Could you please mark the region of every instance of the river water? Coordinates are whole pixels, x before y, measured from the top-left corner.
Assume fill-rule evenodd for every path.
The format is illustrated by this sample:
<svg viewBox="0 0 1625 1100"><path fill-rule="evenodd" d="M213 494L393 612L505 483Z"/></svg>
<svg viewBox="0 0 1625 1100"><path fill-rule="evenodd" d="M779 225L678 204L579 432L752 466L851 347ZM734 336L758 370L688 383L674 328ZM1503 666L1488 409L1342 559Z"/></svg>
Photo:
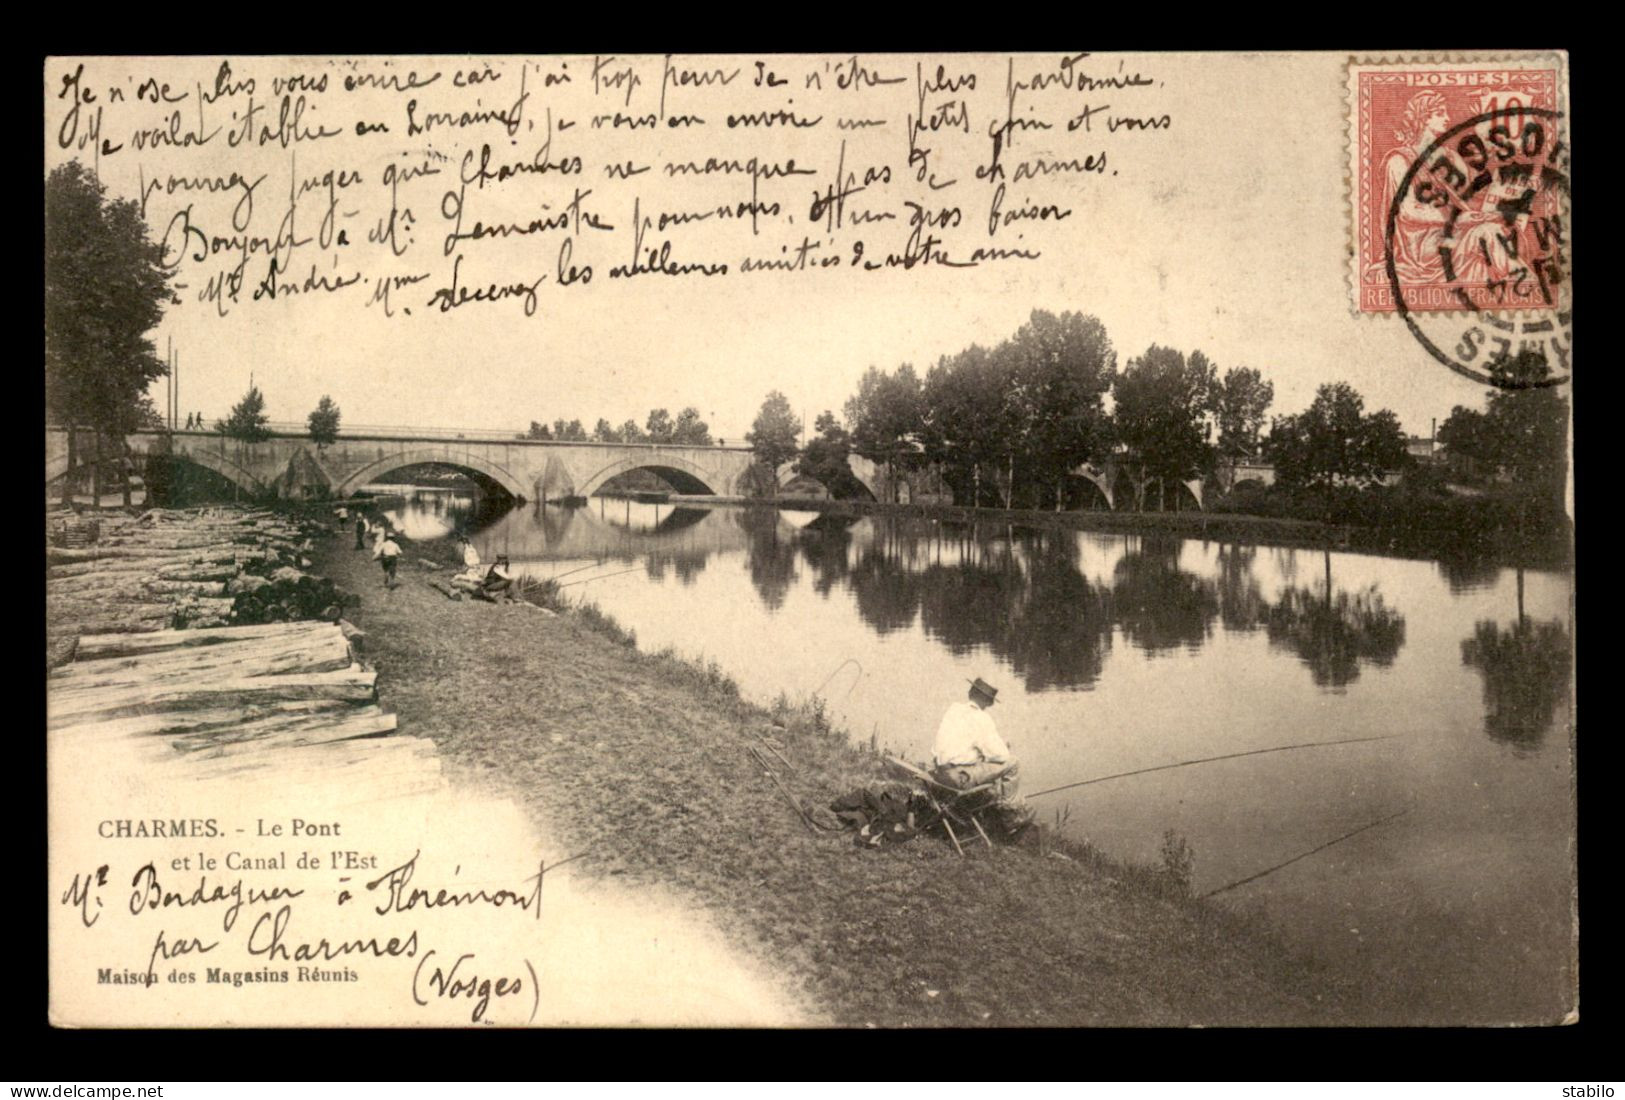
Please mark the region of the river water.
<svg viewBox="0 0 1625 1100"><path fill-rule="evenodd" d="M1032 798L1041 820L1126 859L1157 863L1170 833L1193 851L1193 890L1204 894L1286 864L1218 896L1268 919L1288 941L1367 984L1393 1022L1502 1023L1556 1020L1569 1005L1573 979L1572 839L1574 828L1569 701L1572 579L1566 574L1187 539L872 517L856 520L760 509L658 505L599 498L578 509L528 507L474 519L469 496L423 489L392 505L392 518L413 538L469 529L485 560L506 552L523 578L558 577L565 596L594 602L636 633L639 645L717 661L753 700L823 698L835 723L908 759L927 759L939 715L979 675L1000 689L993 717L1022 762L1024 792L1177 762L1311 742L1369 739L1155 771Z"/></svg>

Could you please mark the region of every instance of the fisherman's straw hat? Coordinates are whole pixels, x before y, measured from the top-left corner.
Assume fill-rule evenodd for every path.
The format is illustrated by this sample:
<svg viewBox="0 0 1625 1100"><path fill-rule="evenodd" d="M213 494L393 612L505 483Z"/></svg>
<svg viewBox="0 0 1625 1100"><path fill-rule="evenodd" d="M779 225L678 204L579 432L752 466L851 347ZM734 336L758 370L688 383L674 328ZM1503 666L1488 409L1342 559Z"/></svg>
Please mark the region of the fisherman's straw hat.
<svg viewBox="0 0 1625 1100"><path fill-rule="evenodd" d="M995 704L998 690L990 685L980 678L976 678L968 681L971 685L972 690L981 694L986 698L989 704Z"/></svg>

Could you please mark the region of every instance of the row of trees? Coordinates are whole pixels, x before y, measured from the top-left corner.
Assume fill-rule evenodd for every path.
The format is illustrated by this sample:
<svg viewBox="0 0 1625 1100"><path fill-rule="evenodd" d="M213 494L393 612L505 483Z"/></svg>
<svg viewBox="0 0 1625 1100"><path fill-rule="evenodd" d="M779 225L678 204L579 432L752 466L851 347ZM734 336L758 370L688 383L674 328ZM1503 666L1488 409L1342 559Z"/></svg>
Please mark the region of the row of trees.
<svg viewBox="0 0 1625 1100"><path fill-rule="evenodd" d="M1501 385L1489 390L1484 412L1457 405L1438 430L1437 439L1466 479L1492 481L1502 474L1534 495L1550 500L1561 500L1566 478L1568 403L1555 389L1540 385L1551 373L1544 357L1538 350L1521 349L1517 354L1503 358L1490 368Z"/></svg>
<svg viewBox="0 0 1625 1100"><path fill-rule="evenodd" d="M1131 470L1138 508L1144 508L1147 487L1185 480L1261 455L1261 433L1274 395L1273 385L1255 368L1220 370L1206 355L1153 345L1118 369L1115 350L1101 321L1085 314L1036 312L1010 339L990 349L975 345L941 359L922 377L907 363L889 373L871 366L845 405L846 424L828 409L817 417L814 438L798 449L796 422L782 393L770 394L747 438L763 463L776 467L800 455L795 469L832 487L851 477L847 457L855 453L886 467L889 481L899 470L935 464L960 500L1063 507L1071 475L1081 465L1115 459ZM1405 442L1396 417L1387 411L1366 415L1359 394L1341 383L1323 387L1309 411L1274 422L1268 448L1281 479L1304 484L1375 481L1405 462Z"/></svg>
<svg viewBox="0 0 1625 1100"><path fill-rule="evenodd" d="M547 440L616 443L665 443L704 446L713 444L708 425L702 418L697 408L690 406L681 410L674 419L666 408L652 408L644 425L640 427L634 419L628 419L618 427L601 417L589 435L580 419L556 419L551 426L537 421L532 421L527 432L518 438L529 440Z"/></svg>
<svg viewBox="0 0 1625 1100"><path fill-rule="evenodd" d="M244 397L232 409L227 418L216 421L215 430L231 438L250 443L260 442L272 436L264 396L257 386L251 385ZM307 417L308 436L319 449L337 441L341 419L341 409L325 394Z"/></svg>

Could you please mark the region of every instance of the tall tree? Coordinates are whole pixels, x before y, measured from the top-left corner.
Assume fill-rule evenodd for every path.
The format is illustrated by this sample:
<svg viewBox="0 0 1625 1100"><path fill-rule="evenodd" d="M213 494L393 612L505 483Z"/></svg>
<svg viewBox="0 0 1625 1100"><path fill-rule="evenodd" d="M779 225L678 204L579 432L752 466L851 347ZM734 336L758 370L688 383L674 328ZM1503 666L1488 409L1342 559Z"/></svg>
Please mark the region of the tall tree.
<svg viewBox="0 0 1625 1100"><path fill-rule="evenodd" d="M1143 510L1145 485L1154 478L1159 484L1159 503L1165 503L1166 480L1182 481L1196 476L1211 465L1212 449L1207 439L1206 417L1211 405L1217 368L1198 350L1188 357L1176 350L1153 345L1142 355L1130 361L1114 383L1114 424L1118 438L1141 471L1136 491L1137 507Z"/></svg>
<svg viewBox="0 0 1625 1100"><path fill-rule="evenodd" d="M340 408L325 394L320 400L317 407L309 414L307 421L310 440L315 443L319 451L324 447L336 442L341 418Z"/></svg>
<svg viewBox="0 0 1625 1100"><path fill-rule="evenodd" d="M635 420L629 419L624 422L619 431L621 442L630 443L648 442L642 429Z"/></svg>
<svg viewBox="0 0 1625 1100"><path fill-rule="evenodd" d="M646 429L649 441L656 443L672 442L674 426L668 410L664 408L655 408L650 411L646 424Z"/></svg>
<svg viewBox="0 0 1625 1100"><path fill-rule="evenodd" d="M69 429L69 467L76 465L76 427L93 429L99 453L102 435L120 436L142 425L151 406L144 393L151 382L168 372L146 335L161 319L163 304L178 301L171 291L161 245L151 240L136 200L108 200L101 184L81 163L74 161L52 170L45 183L45 364L47 409ZM64 501L71 496L71 472L64 480ZM100 491L100 462L93 470L96 493Z"/></svg>
<svg viewBox="0 0 1625 1100"><path fill-rule="evenodd" d="M1502 356L1490 365L1491 375L1506 384L1489 390L1484 412L1457 406L1439 428L1437 438L1449 454L1469 460L1476 472L1489 477L1504 475L1520 488L1554 503L1561 499L1567 468L1567 438L1568 404L1555 388L1536 385L1550 375L1549 367L1539 349L1521 349L1517 354Z"/></svg>
<svg viewBox="0 0 1625 1100"><path fill-rule="evenodd" d="M623 441L619 430L613 427L606 419L601 417L598 420L593 433L593 441L602 442L614 443Z"/></svg>
<svg viewBox="0 0 1625 1100"><path fill-rule="evenodd" d="M890 376L872 365L863 375L857 392L845 405L853 452L887 467L887 483L895 500L896 468L913 464L914 443L924 427L922 385L911 364L903 364Z"/></svg>
<svg viewBox="0 0 1625 1100"><path fill-rule="evenodd" d="M1274 396L1273 384L1263 378L1261 372L1254 368L1236 367L1226 372L1214 392L1213 410L1218 428L1218 449L1221 456L1231 463L1256 457L1260 433L1265 421L1265 416Z"/></svg>
<svg viewBox="0 0 1625 1100"><path fill-rule="evenodd" d="M535 441L553 440L553 433L547 424L532 420L527 432L519 438Z"/></svg>
<svg viewBox="0 0 1625 1100"><path fill-rule="evenodd" d="M1053 488L1056 510L1062 509L1068 473L1080 463L1105 455L1111 435L1102 399L1111 388L1115 375L1115 354L1103 324L1096 318L1071 311L1058 315L1036 310L1010 340L1001 355L1010 373L1009 391L1014 398L1019 432L1018 452L1029 474L1039 485Z"/></svg>
<svg viewBox="0 0 1625 1100"><path fill-rule="evenodd" d="M1305 486L1329 489L1340 484L1363 486L1374 484L1409 461L1404 434L1396 416L1388 409L1365 415L1363 399L1347 382L1321 385L1311 406L1303 413L1278 419L1272 427L1265 453L1276 468L1277 481L1288 486Z"/></svg>
<svg viewBox="0 0 1625 1100"><path fill-rule="evenodd" d="M248 443L257 443L270 437L271 433L268 427L269 418L265 411L265 399L257 386L251 386L243 398L232 409L227 419L216 422L215 430L231 438Z"/></svg>
<svg viewBox="0 0 1625 1100"><path fill-rule="evenodd" d="M959 499L981 505L984 481L991 485L993 470L1008 467L1018 433L1017 411L1002 359L974 344L951 358L945 357L930 369L923 387L921 442L928 460L941 464Z"/></svg>
<svg viewBox="0 0 1625 1100"><path fill-rule="evenodd" d="M712 442L707 423L701 418L698 408L689 405L680 411L673 425L670 440L675 443L696 446L709 446Z"/></svg>
<svg viewBox="0 0 1625 1100"><path fill-rule="evenodd" d="M556 419L553 426L553 436L556 440L577 442L587 441L588 437L580 419L573 419L567 422L562 417Z"/></svg>
<svg viewBox="0 0 1625 1100"><path fill-rule="evenodd" d="M796 455L799 426L787 399L780 391L772 391L766 397L745 439L752 448L759 463L764 467L770 491L776 495L777 471L780 466Z"/></svg>

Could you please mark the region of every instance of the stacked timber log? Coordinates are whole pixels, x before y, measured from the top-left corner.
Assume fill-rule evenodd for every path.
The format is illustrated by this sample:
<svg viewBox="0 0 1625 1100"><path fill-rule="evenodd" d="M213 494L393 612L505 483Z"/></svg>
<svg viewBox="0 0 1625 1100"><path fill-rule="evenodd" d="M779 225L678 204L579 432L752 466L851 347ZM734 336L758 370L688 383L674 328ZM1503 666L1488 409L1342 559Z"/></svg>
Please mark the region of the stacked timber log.
<svg viewBox="0 0 1625 1100"><path fill-rule="evenodd" d="M63 512L47 514L47 619L49 636L152 631L190 626L217 626L320 618L337 621L347 601L331 582L305 574L313 538L331 533L327 524L304 522L264 510L215 508L182 510L153 509L138 516L108 512L92 523Z"/></svg>
<svg viewBox="0 0 1625 1100"><path fill-rule="evenodd" d="M373 791L384 781L389 794L436 789L441 783L433 744L425 739L395 736L396 717L378 706L375 674L359 661L360 633L346 623L302 622L83 636L79 639L75 660L50 672L48 684L48 727L55 744L94 748L105 741L126 740L173 765L176 777L220 777L272 768L285 776L308 767L364 779Z"/></svg>

